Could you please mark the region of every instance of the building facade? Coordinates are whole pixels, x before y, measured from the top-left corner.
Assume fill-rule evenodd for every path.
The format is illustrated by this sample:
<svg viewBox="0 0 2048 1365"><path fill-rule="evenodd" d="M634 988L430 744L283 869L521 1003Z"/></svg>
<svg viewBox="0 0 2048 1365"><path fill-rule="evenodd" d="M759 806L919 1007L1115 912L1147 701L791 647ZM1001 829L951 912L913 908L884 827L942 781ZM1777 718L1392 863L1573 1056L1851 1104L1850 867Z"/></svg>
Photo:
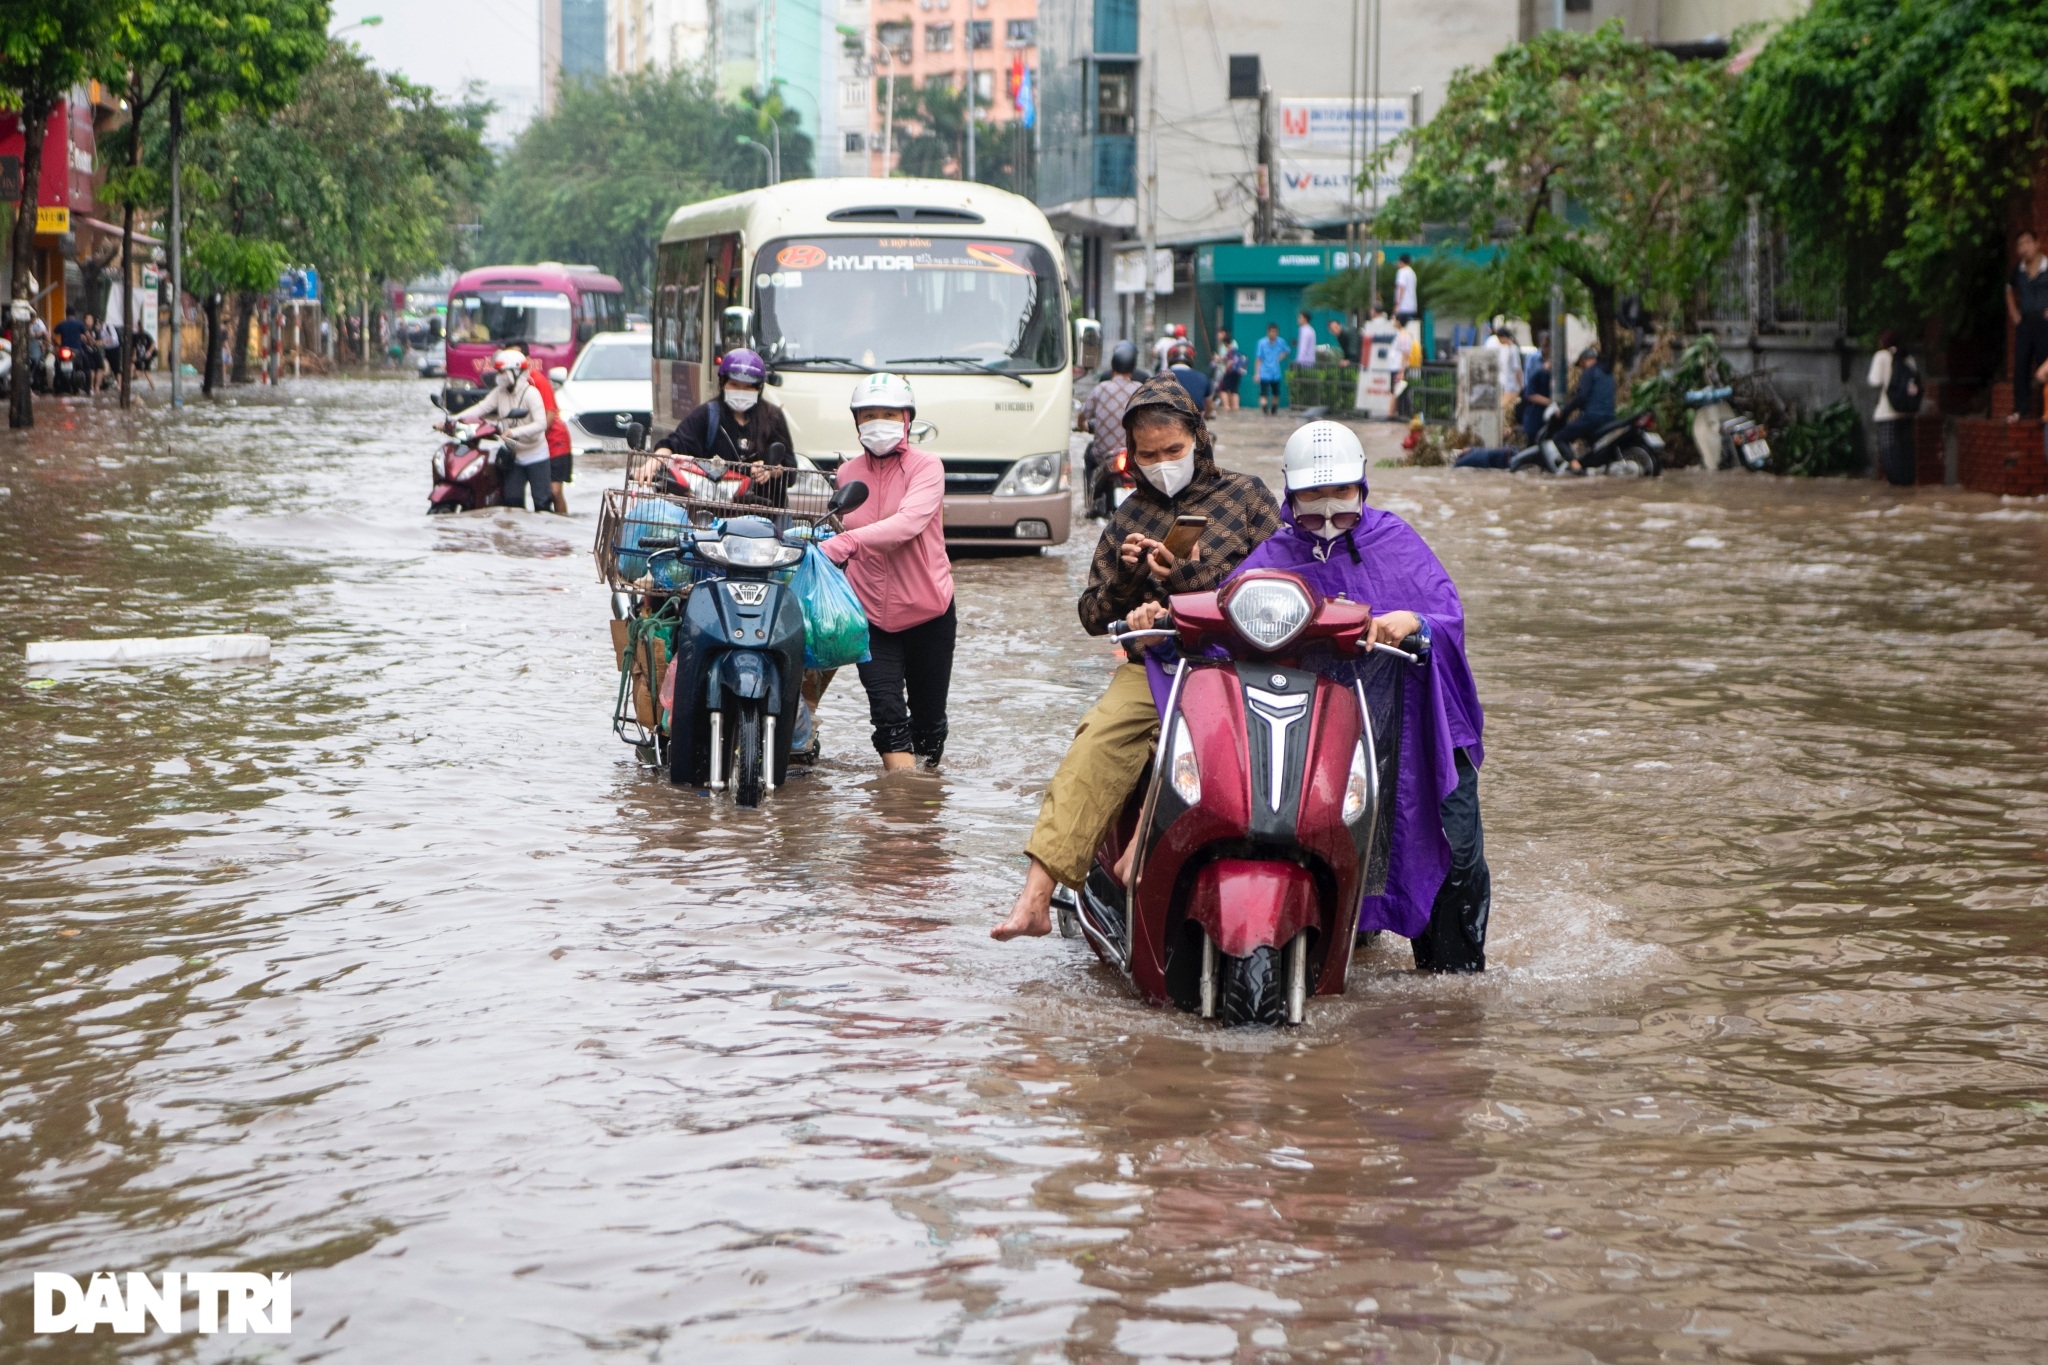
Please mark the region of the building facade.
<svg viewBox="0 0 2048 1365"><path fill-rule="evenodd" d="M864 146L856 147L849 118L841 173L883 176L893 173L900 162L887 102L891 82L923 88L936 83L955 91L972 91L972 107L981 122L1006 126L1024 117L1024 107L1035 102L1039 77L1038 40L1039 0L863 0L864 23L845 25L868 33L864 55L847 47L840 94L846 107L863 106L865 132ZM862 155L859 170L851 169L855 155Z"/></svg>
<svg viewBox="0 0 2048 1365"><path fill-rule="evenodd" d="M1353 185L1373 151L1437 107L1454 71L1486 62L1519 37L1524 0L1450 0L1437 6L1346 0L1310 5L1276 5L1267 0L1041 0L1042 88L1037 197L1056 226L1068 236L1086 308L1103 321L1107 341L1136 334L1146 271L1137 248L1148 234L1173 257L1154 263L1155 321L1188 323L1198 336L1214 330L1215 318L1195 329L1195 250L1202 243L1344 239L1348 224L1368 221L1399 169L1362 191Z"/></svg>

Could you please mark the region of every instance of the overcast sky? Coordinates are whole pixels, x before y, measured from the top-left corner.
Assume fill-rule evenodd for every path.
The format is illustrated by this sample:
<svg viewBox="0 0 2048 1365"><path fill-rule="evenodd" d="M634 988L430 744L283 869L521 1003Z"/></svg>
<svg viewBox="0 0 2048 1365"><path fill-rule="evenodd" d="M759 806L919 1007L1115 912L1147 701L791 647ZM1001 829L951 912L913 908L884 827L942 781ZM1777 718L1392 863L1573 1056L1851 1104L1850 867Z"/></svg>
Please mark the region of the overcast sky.
<svg viewBox="0 0 2048 1365"><path fill-rule="evenodd" d="M344 0L334 5L330 32L339 33L368 15L381 15L383 22L375 27L349 29L342 37L360 47L374 65L431 86L453 100L469 81L479 81L499 108L487 137L495 144L505 144L531 118L538 90L538 0Z"/></svg>

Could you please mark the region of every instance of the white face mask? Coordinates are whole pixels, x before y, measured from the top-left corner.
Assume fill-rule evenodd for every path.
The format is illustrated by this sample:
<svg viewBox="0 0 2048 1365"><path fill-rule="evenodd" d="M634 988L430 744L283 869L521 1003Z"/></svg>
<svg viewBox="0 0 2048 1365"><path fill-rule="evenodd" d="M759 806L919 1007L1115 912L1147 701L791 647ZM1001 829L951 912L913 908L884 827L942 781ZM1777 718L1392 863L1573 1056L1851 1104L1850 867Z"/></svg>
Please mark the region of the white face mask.
<svg viewBox="0 0 2048 1365"><path fill-rule="evenodd" d="M1174 497L1191 483L1194 471L1194 457L1192 452L1178 459L1138 466L1150 482L1162 493L1169 498Z"/></svg>
<svg viewBox="0 0 2048 1365"><path fill-rule="evenodd" d="M498 370L497 382L501 387L509 389L513 387L517 381L518 375L515 370L507 369Z"/></svg>
<svg viewBox="0 0 2048 1365"><path fill-rule="evenodd" d="M744 412L753 408L759 400L759 392L755 390L728 387L723 390L723 397L727 406L736 412Z"/></svg>
<svg viewBox="0 0 2048 1365"><path fill-rule="evenodd" d="M1296 498L1294 508L1298 518L1303 513L1325 517L1323 525L1312 533L1323 539L1332 540L1345 533L1332 525L1329 519L1341 515L1359 513L1362 509L1362 495L1354 495L1347 498L1328 497L1311 500Z"/></svg>
<svg viewBox="0 0 2048 1365"><path fill-rule="evenodd" d="M889 454L903 444L907 430L906 422L890 420L876 420L860 423L857 428L859 438L864 448L872 454L878 456Z"/></svg>

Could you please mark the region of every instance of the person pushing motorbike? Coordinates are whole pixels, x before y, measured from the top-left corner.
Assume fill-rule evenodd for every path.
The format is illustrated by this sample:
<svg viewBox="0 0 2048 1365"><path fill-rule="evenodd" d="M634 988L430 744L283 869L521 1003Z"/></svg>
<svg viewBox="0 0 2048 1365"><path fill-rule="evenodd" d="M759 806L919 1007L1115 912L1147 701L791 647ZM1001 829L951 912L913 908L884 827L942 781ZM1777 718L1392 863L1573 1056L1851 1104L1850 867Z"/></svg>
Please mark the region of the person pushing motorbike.
<svg viewBox="0 0 2048 1365"><path fill-rule="evenodd" d="M552 510L550 457L547 439L549 413L529 376L526 354L515 348L504 348L494 354L495 377L481 400L463 411L449 415L439 428L452 433L456 422L497 420L502 440L515 461L504 475L502 505L523 508L530 486L534 512L545 513ZM515 421L508 417L513 411L525 414Z"/></svg>
<svg viewBox="0 0 2048 1365"><path fill-rule="evenodd" d="M1385 892L1366 897L1359 911L1358 931L1389 930L1411 940L1417 968L1445 972L1482 971L1490 903L1490 871L1485 860L1477 791L1478 769L1483 760L1483 713L1465 652L1463 604L1449 574L1416 530L1393 512L1366 507L1365 453L1356 434L1336 421L1309 422L1290 437L1283 452L1286 525L1245 557L1231 577L1258 569L1281 569L1300 575L1327 600L1340 596L1373 609L1371 641L1395 646L1414 636L1422 666L1403 670L1400 737ZM1357 662L1333 663L1331 667L1356 670Z"/></svg>
<svg viewBox="0 0 2048 1365"><path fill-rule="evenodd" d="M787 507L786 475L769 475L770 468L791 469L797 467L789 428L781 407L761 400L768 369L765 360L752 349L734 348L719 358L717 370L721 385L719 396L697 406L682 417L674 429L655 444L654 457L642 463L635 477L652 480L662 469L661 458L675 453L701 459L717 459L750 469L758 487L753 499L776 506Z"/></svg>
<svg viewBox="0 0 2048 1365"><path fill-rule="evenodd" d="M1140 385L1121 417L1125 438L1141 480L1132 496L1111 515L1094 552L1089 580L1077 607L1085 631L1101 636L1119 619L1134 629L1148 629L1165 611L1170 594L1213 590L1248 553L1280 527L1279 509L1267 487L1255 477L1218 468L1210 435L1188 391L1170 374L1159 374ZM1160 720L1144 665L1129 661L1117 668L1106 691L1084 718L1046 793L1026 851L1030 859L1025 884L1007 917L990 931L997 940L1049 934L1051 897L1056 883L1079 889L1098 845L1134 789L1150 757ZM1198 537L1184 559L1170 552L1165 543L1180 524L1192 528L1201 519Z"/></svg>

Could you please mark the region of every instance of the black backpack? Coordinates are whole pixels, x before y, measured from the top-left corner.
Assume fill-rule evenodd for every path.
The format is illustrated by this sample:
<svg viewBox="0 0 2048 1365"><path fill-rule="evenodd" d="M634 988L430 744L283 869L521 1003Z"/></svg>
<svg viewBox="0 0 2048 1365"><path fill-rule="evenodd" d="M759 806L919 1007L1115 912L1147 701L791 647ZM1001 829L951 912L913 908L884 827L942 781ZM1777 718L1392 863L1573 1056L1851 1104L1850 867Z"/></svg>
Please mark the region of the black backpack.
<svg viewBox="0 0 2048 1365"><path fill-rule="evenodd" d="M1923 401L1922 388L1916 362L1902 351L1895 354L1890 377L1885 392L1886 399L1893 411L1903 416L1917 413Z"/></svg>

